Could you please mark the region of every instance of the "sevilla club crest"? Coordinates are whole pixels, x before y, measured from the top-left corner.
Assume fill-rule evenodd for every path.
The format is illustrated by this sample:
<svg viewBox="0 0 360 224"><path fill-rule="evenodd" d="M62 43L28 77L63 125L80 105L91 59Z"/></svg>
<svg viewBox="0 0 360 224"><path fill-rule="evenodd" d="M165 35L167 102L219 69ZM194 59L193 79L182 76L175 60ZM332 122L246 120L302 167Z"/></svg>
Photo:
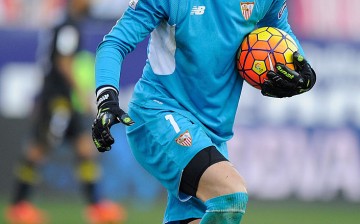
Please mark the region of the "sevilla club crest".
<svg viewBox="0 0 360 224"><path fill-rule="evenodd" d="M175 140L176 142L177 143L182 146L186 146L188 147L192 145L192 138L188 130L183 133Z"/></svg>
<svg viewBox="0 0 360 224"><path fill-rule="evenodd" d="M251 16L254 8L255 2L240 2L240 6L242 13L243 17L244 15L245 20L248 20Z"/></svg>

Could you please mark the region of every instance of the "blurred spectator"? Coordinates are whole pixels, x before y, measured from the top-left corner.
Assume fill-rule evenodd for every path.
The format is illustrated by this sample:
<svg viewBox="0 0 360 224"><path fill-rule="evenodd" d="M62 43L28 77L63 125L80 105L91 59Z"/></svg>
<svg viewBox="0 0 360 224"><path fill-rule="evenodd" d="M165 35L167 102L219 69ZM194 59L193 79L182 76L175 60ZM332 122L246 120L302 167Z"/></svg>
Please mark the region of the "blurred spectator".
<svg viewBox="0 0 360 224"><path fill-rule="evenodd" d="M100 19L117 19L121 16L128 5L130 1L124 0L93 0L93 6L91 12L94 17Z"/></svg>
<svg viewBox="0 0 360 224"><path fill-rule="evenodd" d="M82 185L82 190L87 200L86 212L89 223L118 223L124 220L125 215L122 207L105 199L98 193L98 183L100 175L99 166L95 158L96 152L92 142L89 128L92 120L94 110L90 107L94 93L87 91L92 89L93 81L91 56L87 53L81 52L82 37L80 30L81 21L88 15L90 0L68 0L66 15L62 19L41 42L39 46L47 46L40 49L46 53L42 60L44 65L45 75L43 87L38 97L33 117L34 124L26 150L16 170L16 181L11 204L6 213L10 223L47 223L44 213L31 204L29 198L32 189L38 181L39 172L37 168L43 163L50 150L58 148L65 142L71 142L73 147L76 151L78 166L77 175ZM83 63L89 61L90 56L90 68Z"/></svg>
<svg viewBox="0 0 360 224"><path fill-rule="evenodd" d="M54 23L58 18L62 16L65 10L67 0L0 0L0 26L11 27L21 27L25 26L34 28L47 27ZM122 15L128 4L128 1L120 0L90 0L90 13L94 18L101 19L116 19Z"/></svg>
<svg viewBox="0 0 360 224"><path fill-rule="evenodd" d="M20 13L23 9L21 2L21 0L1 0L0 3L0 22L3 24L11 24L17 21L19 17Z"/></svg>
<svg viewBox="0 0 360 224"><path fill-rule="evenodd" d="M37 27L48 26L56 20L64 11L66 4L66 0L0 0L0 22L2 26L18 26Z"/></svg>

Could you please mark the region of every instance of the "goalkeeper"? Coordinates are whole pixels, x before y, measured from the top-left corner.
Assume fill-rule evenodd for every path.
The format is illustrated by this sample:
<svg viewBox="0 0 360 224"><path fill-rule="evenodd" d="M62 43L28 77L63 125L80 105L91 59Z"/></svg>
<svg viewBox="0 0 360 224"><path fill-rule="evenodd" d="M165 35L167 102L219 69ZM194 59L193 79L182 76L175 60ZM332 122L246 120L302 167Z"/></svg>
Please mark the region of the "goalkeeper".
<svg viewBox="0 0 360 224"><path fill-rule="evenodd" d="M111 126L120 122L127 125L127 137L135 157L144 168L161 182L168 192L168 200L163 222L169 224L200 223L239 224L246 210L248 195L244 180L228 158L227 142L233 135L233 124L242 88L243 82L236 70L235 59L237 50L246 35L259 26L271 26L279 28L290 34L296 39L287 20L288 12L285 0L229 1L212 0L208 1L145 0L131 0L126 12L100 44L97 50L96 61L96 90L98 113L93 125L93 140L99 152L109 151L115 139L110 132ZM269 75L267 81L262 90L263 95L274 97L289 97L309 91L315 83L315 73L305 59L300 46L300 52L294 53L295 71L278 64L277 70ZM148 57L142 76L136 85L129 106L128 114L119 108L118 95L121 66L124 58L141 41L149 34L151 35L148 47Z"/></svg>

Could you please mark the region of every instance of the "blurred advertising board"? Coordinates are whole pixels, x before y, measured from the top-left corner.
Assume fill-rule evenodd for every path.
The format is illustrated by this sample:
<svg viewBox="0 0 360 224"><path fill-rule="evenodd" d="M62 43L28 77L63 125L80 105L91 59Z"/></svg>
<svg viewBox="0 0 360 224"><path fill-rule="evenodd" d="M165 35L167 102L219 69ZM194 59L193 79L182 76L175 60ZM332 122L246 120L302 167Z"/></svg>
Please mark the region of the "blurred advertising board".
<svg viewBox="0 0 360 224"><path fill-rule="evenodd" d="M317 83L311 91L305 94L290 98L282 99L275 99L262 97L259 91L245 84L239 106L236 123L234 130L235 134L229 145L230 155L236 166L245 177L251 194L256 197L274 199L293 197L298 197L305 200L330 200L340 196L352 201L360 202L360 105L359 101L360 93L360 70L355 67L359 64L360 44L355 42L319 39L306 39L301 42L307 55L317 73Z"/></svg>
<svg viewBox="0 0 360 224"><path fill-rule="evenodd" d="M359 37L360 33L359 26L360 28L360 16L359 12L360 6L360 1L356 0L287 0L290 13L289 15L291 22L295 30L301 35L307 37L316 37L321 39L325 38L334 39L360 41Z"/></svg>

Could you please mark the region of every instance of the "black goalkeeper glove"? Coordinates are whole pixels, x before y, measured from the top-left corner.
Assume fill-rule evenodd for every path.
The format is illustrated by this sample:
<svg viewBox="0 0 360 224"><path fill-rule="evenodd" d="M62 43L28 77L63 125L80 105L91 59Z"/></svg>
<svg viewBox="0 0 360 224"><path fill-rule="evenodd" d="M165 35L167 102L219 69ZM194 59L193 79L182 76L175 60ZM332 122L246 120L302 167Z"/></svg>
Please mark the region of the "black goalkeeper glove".
<svg viewBox="0 0 360 224"><path fill-rule="evenodd" d="M97 104L98 110L97 115L93 123L92 128L92 138L95 145L99 152L103 152L111 150L111 146L114 142L114 139L111 134L110 131L111 126L120 122L128 126L134 124L134 121L119 107L118 92L113 87L109 87L100 93L97 98Z"/></svg>
<svg viewBox="0 0 360 224"><path fill-rule="evenodd" d="M263 83L261 87L262 89L261 93L265 96L275 97L278 98L289 97L303 93L309 91L314 85L316 81L316 76L315 72L311 67L307 61L302 55L297 52L293 53L294 64L295 70L290 69L284 65L279 63L276 64L276 71L269 71L267 75L268 79Z"/></svg>

